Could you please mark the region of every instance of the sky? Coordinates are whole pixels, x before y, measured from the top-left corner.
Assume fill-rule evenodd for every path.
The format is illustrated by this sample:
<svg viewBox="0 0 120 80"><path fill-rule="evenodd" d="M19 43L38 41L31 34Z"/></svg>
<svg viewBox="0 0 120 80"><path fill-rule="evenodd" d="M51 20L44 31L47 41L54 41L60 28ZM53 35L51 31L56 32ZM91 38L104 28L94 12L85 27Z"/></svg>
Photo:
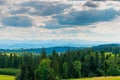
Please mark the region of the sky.
<svg viewBox="0 0 120 80"><path fill-rule="evenodd" d="M49 40L72 40L72 39L77 40L81 40L100 41L119 42L120 40L120 1L114 0L65 0L0 0L0 40Z"/></svg>

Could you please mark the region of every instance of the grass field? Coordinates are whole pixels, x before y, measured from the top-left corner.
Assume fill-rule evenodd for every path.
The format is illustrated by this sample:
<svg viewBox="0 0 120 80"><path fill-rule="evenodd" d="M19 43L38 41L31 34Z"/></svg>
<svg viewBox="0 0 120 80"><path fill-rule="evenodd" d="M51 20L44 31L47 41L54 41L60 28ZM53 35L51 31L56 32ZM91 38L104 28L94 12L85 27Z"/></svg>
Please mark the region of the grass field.
<svg viewBox="0 0 120 80"><path fill-rule="evenodd" d="M120 76L113 76L115 77L111 76L109 77L96 77L90 78L86 78L74 79L68 79L71 80L120 80Z"/></svg>
<svg viewBox="0 0 120 80"><path fill-rule="evenodd" d="M0 75L0 80L15 80L15 76L4 75Z"/></svg>

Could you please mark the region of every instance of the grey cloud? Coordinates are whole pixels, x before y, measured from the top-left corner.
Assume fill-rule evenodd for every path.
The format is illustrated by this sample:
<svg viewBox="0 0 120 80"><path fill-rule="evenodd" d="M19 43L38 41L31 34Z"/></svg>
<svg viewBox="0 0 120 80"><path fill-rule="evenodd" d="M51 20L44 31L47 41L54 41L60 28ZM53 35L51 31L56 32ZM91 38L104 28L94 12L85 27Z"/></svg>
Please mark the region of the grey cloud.
<svg viewBox="0 0 120 80"><path fill-rule="evenodd" d="M93 2L94 1L88 1L83 5L86 6L95 8L99 6L98 4Z"/></svg>
<svg viewBox="0 0 120 80"><path fill-rule="evenodd" d="M108 1L106 0L90 0L93 1Z"/></svg>
<svg viewBox="0 0 120 80"><path fill-rule="evenodd" d="M48 29L58 29L63 28L70 27L72 26L64 25L52 25L55 23L51 23L51 24L44 26L41 27Z"/></svg>
<svg viewBox="0 0 120 80"><path fill-rule="evenodd" d="M5 0L0 0L0 5L1 5L5 4Z"/></svg>
<svg viewBox="0 0 120 80"><path fill-rule="evenodd" d="M120 1L120 0L90 0L93 1Z"/></svg>
<svg viewBox="0 0 120 80"><path fill-rule="evenodd" d="M47 16L55 14L58 14L64 11L64 9L69 8L71 5L56 3L58 2L52 2L38 1L29 1L31 2L27 2L20 4L22 5L19 5L23 7L19 10L15 10L14 12L14 10L10 12L13 14L27 13L31 15ZM31 11L28 10L28 7L34 8L36 11L35 12ZM25 8L27 9L22 9Z"/></svg>
<svg viewBox="0 0 120 80"><path fill-rule="evenodd" d="M70 25L60 25L57 21L53 20L51 20L43 23L47 24L46 25L41 27L48 29L55 29L64 28L69 26L70 28Z"/></svg>
<svg viewBox="0 0 120 80"><path fill-rule="evenodd" d="M53 18L57 19L58 23L61 25L65 25L78 26L82 26L89 25L96 22L100 22L114 20L112 19L116 18L116 16L120 15L120 12L113 9L100 10L94 9L88 9L90 10L78 11L74 11L66 15L62 15L54 16Z"/></svg>
<svg viewBox="0 0 120 80"><path fill-rule="evenodd" d="M2 21L1 21L4 26L8 26L17 27L31 27L32 26L32 22L31 21L28 17L24 16L14 16L10 17L6 17L2 18Z"/></svg>
<svg viewBox="0 0 120 80"><path fill-rule="evenodd" d="M29 8L21 8L17 10L13 10L9 12L12 14L23 14L29 12Z"/></svg>

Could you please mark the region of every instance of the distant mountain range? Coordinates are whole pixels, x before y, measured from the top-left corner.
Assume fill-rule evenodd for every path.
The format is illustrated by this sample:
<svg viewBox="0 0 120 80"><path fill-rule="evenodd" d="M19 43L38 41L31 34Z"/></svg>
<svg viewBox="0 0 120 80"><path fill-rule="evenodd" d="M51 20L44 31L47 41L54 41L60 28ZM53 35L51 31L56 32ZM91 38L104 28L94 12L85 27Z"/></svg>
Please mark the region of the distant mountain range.
<svg viewBox="0 0 120 80"><path fill-rule="evenodd" d="M54 49L55 50L58 52L64 52L68 50L69 49L73 50L80 49L88 47L93 47L96 51L97 49L101 50L105 48L105 46L119 46L119 44L109 44L112 42L100 41L96 41L82 40L73 39L69 40L0 40L0 52L26 52L24 51L31 52L40 53L42 48L44 47L45 48L47 53L51 53ZM102 45L103 44L105 45Z"/></svg>
<svg viewBox="0 0 120 80"><path fill-rule="evenodd" d="M98 51L110 52L115 53L120 53L120 44L105 44L103 45L94 46L90 47L91 48L93 48L93 50ZM66 52L68 50L80 50L85 48L89 48L89 47L77 47L63 46L64 47L60 46L58 47L52 47L44 48L47 54L50 54L54 51L52 50L56 50L56 52L61 53L62 52ZM21 48L17 49L0 49L0 52L30 52L37 53L41 53L41 52L43 48L30 48L28 49Z"/></svg>
<svg viewBox="0 0 120 80"><path fill-rule="evenodd" d="M111 52L115 54L116 54L120 53L120 44L103 44L105 45L100 45L92 47L95 51L100 51L107 52Z"/></svg>
<svg viewBox="0 0 120 80"><path fill-rule="evenodd" d="M83 47L52 47L48 48L44 48L47 54L50 54L54 51L52 50L56 50L57 53L64 52L66 52L68 50L79 50L85 48ZM41 53L41 52L43 48L33 48L29 49L0 49L0 52L30 52L37 53Z"/></svg>
<svg viewBox="0 0 120 80"><path fill-rule="evenodd" d="M0 49L17 49L24 48L22 49L36 48L40 48L45 47L46 48L59 46L63 46L76 47L90 47L99 45L104 44L108 44L112 42L98 41L81 40L73 39L69 40L65 40L61 39L63 40L0 40Z"/></svg>

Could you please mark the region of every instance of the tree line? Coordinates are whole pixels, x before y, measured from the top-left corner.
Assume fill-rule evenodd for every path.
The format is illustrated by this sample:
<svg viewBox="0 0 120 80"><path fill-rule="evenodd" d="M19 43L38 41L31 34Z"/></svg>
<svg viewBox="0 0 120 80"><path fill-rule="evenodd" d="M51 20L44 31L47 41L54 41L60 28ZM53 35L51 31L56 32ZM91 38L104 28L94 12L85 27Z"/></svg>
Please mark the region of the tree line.
<svg viewBox="0 0 120 80"><path fill-rule="evenodd" d="M55 80L73 78L87 77L104 76L115 76L120 75L120 54L114 54L110 52L98 51L98 50L96 51L91 48L85 48L87 49L77 50L67 50L66 52L62 53L57 53L54 49L52 53L53 54L46 54L46 52L44 48L40 54L28 53L24 53L17 55L19 54L14 54L8 55L4 53L5 54L0 54L0 64L2 65L1 68L20 68L21 71L17 74L16 79L17 80ZM7 57L6 61L1 59L5 59L2 57ZM10 55L12 57L12 61L10 57ZM4 64L1 64L2 62L3 61ZM7 63L4 63L5 62ZM16 63L18 64L15 64ZM3 66L4 65L4 67Z"/></svg>

